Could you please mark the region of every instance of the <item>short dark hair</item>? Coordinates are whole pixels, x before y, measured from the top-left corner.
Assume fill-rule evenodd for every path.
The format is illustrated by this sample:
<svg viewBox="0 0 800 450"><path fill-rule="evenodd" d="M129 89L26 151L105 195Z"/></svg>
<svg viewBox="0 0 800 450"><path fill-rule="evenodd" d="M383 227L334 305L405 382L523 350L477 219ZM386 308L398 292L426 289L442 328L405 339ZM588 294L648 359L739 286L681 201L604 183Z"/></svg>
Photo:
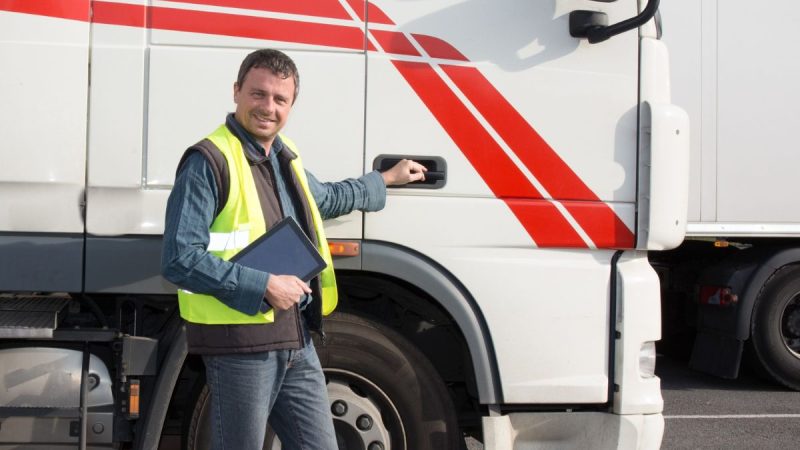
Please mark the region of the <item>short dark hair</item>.
<svg viewBox="0 0 800 450"><path fill-rule="evenodd" d="M237 82L238 90L242 87L247 74L251 69L258 68L263 68L268 69L276 75L284 79L292 77L295 85L293 103L299 94L299 73L293 60L283 52L272 49L261 49L253 52L246 56L241 65L238 73Z"/></svg>

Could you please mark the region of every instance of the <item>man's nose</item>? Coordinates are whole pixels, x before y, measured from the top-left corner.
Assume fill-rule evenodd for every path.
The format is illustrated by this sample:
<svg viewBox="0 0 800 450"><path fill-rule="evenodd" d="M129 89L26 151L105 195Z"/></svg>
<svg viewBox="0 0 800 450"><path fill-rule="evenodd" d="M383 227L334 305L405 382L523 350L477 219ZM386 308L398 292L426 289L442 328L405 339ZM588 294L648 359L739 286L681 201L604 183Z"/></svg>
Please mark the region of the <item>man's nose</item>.
<svg viewBox="0 0 800 450"><path fill-rule="evenodd" d="M275 103L274 99L273 99L269 96L265 96L261 101L259 105L260 108L266 111L271 112L274 110L276 104Z"/></svg>

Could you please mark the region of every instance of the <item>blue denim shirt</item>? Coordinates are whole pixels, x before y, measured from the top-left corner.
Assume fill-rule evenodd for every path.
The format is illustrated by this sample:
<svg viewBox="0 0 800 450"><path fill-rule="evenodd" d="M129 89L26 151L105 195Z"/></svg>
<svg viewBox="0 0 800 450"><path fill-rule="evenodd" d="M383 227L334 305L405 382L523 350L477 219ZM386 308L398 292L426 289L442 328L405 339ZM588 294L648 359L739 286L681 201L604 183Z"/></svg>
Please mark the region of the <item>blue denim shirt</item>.
<svg viewBox="0 0 800 450"><path fill-rule="evenodd" d="M264 295L270 274L223 260L207 252L210 226L214 220L217 207L217 185L211 168L204 155L194 151L186 160L178 173L167 205L162 255L162 274L168 280L184 289L213 296L232 308L251 315L267 309ZM347 179L339 182L321 183L310 172L306 171L309 187L323 219L335 218L355 210L378 211L385 206L386 188L380 173L374 171L356 179ZM276 137L269 154L249 136L243 146L251 161L262 161L277 168L277 153L283 150L284 144ZM295 216L295 206L291 200L280 170L273 170L278 197L285 216ZM230 115L227 122L230 126L237 127L243 136L248 136Z"/></svg>

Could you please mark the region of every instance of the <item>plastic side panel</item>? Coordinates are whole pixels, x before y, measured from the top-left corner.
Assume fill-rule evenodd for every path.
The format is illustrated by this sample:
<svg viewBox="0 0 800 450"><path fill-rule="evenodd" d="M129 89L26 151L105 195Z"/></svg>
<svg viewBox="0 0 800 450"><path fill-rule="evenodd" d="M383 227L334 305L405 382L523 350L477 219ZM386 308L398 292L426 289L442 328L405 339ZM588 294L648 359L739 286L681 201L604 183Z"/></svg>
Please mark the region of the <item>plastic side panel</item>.
<svg viewBox="0 0 800 450"><path fill-rule="evenodd" d="M87 232L97 235L150 234L162 232L167 192L143 192L141 188L144 174L143 166L147 84L144 75L148 60L145 48L147 33L144 28L93 24L92 77L90 115L87 205Z"/></svg>
<svg viewBox="0 0 800 450"><path fill-rule="evenodd" d="M81 288L83 253L83 235L13 234L0 233L0 292L17 291L60 292L79 292Z"/></svg>
<svg viewBox="0 0 800 450"><path fill-rule="evenodd" d="M92 235L105 236L113 236L137 234L158 235L163 233L165 212L169 191L165 189L153 189L147 190L136 187L123 188L107 187L90 187L87 191L87 232Z"/></svg>
<svg viewBox="0 0 800 450"><path fill-rule="evenodd" d="M717 139L710 119L707 124L705 120L707 114L716 114L715 101L716 89L703 89L701 85L701 75L711 79L715 75L705 67L715 63L716 48L711 54L704 46L717 34L708 25L713 23L714 15L704 13L704 8L716 2L689 0L671 0L660 2L659 7L664 29L662 40L669 50L669 73L672 102L687 111L691 120L690 155L690 193L688 215L689 221L699 221L701 217L701 204L705 210L715 211L716 170L714 162L703 160L704 155L712 156L716 154L716 145L711 143L708 138ZM708 194L713 194L708 200L704 197Z"/></svg>
<svg viewBox="0 0 800 450"><path fill-rule="evenodd" d="M0 121L2 125L3 143L0 147L0 230L27 232L82 232L81 204L85 175L85 154L87 102L89 25L84 22L0 12L0 102Z"/></svg>
<svg viewBox="0 0 800 450"><path fill-rule="evenodd" d="M385 210L380 213L367 215L367 237L385 240L389 235L394 243L417 250L442 266L466 287L484 316L495 347L504 400L508 403L601 403L607 400L609 281L611 251L537 249L531 245L525 231L501 201L496 200L446 197L405 197L391 196Z"/></svg>
<svg viewBox="0 0 800 450"><path fill-rule="evenodd" d="M686 233L689 189L689 119L684 110L669 104L644 102L642 106L642 134L640 158L639 224L638 247L650 250L664 250L676 247L682 242Z"/></svg>
<svg viewBox="0 0 800 450"><path fill-rule="evenodd" d="M142 294L175 294L177 288L161 277L161 258L162 240L160 236L137 236L133 237L89 237L86 242L87 260L86 292ZM8 248L12 259L6 260L0 252L0 267L4 268L20 261L20 252L26 253L32 244L17 243L12 245L13 241L7 238L9 247L3 247L4 238L0 236L0 250ZM335 264L337 269L361 269L361 258L337 258ZM60 288L51 290L80 290L80 259L63 265L76 270L75 278L77 287L73 289ZM4 275L8 274L9 279L20 274L12 270L7 270L0 274L0 290L11 290ZM56 265L64 263L51 247L45 249ZM82 241L77 236L73 245L75 251L82 250ZM53 270L41 272L52 274Z"/></svg>
<svg viewBox="0 0 800 450"><path fill-rule="evenodd" d="M159 47L150 50L145 180L148 189L137 195L145 200L148 196L166 199L168 189L173 183L177 164L185 149L202 139L224 121L226 113L234 111L233 87L240 62L252 49L221 49L186 47ZM317 52L291 52L301 76L301 93L293 108L290 120L283 132L297 143L306 167L322 181L338 180L363 174L364 55ZM134 210L119 212L131 219L113 225L109 220L92 222L91 231L98 234L159 233L163 231L163 204L147 210L148 216L138 219ZM361 238L361 213L356 212L327 222L326 227L331 237ZM104 214L120 209L115 202L105 202L100 210ZM107 197L119 195L109 192L102 194ZM155 218L155 222L143 222Z"/></svg>
<svg viewBox="0 0 800 450"><path fill-rule="evenodd" d="M639 359L640 351L644 343L657 341L661 338L660 315L660 287L658 277L649 263L645 252L627 252L621 259L618 265L618 287L616 329L620 334L620 338L616 340L615 363L615 384L619 386L614 395L614 412L620 414L649 414L660 413L663 409L663 401L660 391L660 379L654 376L648 378L640 376Z"/></svg>
<svg viewBox="0 0 800 450"><path fill-rule="evenodd" d="M144 94L145 90L144 69L146 62L145 44L146 30L142 28L94 24L92 35L92 48L89 144L88 182L91 187L139 187L142 182L142 145L144 132L145 102ZM94 222L104 220L94 217L90 209L89 214L90 229Z"/></svg>
<svg viewBox="0 0 800 450"><path fill-rule="evenodd" d="M503 416L483 418L484 447L488 449L503 450L536 448L579 449L656 449L660 447L664 429L664 420L662 414L642 415L616 415L604 413L518 413Z"/></svg>
<svg viewBox="0 0 800 450"><path fill-rule="evenodd" d="M670 103L669 64L667 49L663 42L652 38L642 38L641 43L641 83L639 177L639 194L638 247L650 250L663 250L675 247L684 239L687 222L689 179L689 118L685 111Z"/></svg>
<svg viewBox="0 0 800 450"><path fill-rule="evenodd" d="M105 238L89 237L86 241L86 283L85 292L140 294L175 294L177 288L162 278L160 274L160 261L162 240L158 237Z"/></svg>

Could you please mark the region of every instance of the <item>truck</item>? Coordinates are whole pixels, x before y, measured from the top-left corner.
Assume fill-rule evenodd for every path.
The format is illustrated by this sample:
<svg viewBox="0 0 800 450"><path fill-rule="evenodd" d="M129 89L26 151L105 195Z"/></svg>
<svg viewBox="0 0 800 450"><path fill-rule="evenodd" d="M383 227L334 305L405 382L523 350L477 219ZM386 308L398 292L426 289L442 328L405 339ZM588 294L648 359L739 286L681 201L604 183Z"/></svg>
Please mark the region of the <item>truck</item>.
<svg viewBox="0 0 800 450"><path fill-rule="evenodd" d="M800 16L800 6L793 2L765 1L757 8L743 0L699 1L678 0L662 4L663 21L674 26L663 33L670 50L673 100L687 111L691 119L690 198L686 241L675 250L651 254L651 260L661 276L663 291L663 352L687 358L693 369L726 378L737 378L744 366L786 388L800 390L800 209L793 205L800 191L794 181L794 169L800 162L793 130L800 121L798 110L800 65L791 55L790 29Z"/></svg>
<svg viewBox="0 0 800 450"><path fill-rule="evenodd" d="M385 210L372 214L355 213L326 222L339 288L339 307L324 322L326 338L315 337L326 380L340 449L458 450L468 436L495 450L551 446L575 448L658 448L664 427L655 343L660 337L660 284L647 254L676 247L684 238L688 198L689 130L687 113L670 102L669 55L660 33L657 1L365 0L0 0L0 305L0 449L119 448L209 448L208 395L201 358L187 353L185 328L177 309L175 289L159 275L165 207L181 153L220 124L232 106L232 88L239 62L254 48L272 47L287 52L298 64L302 90L284 133L295 141L309 170L322 180L336 180L385 167L399 158L412 158L429 168L425 182L389 190ZM268 430L264 448L280 449L280 441Z"/></svg>

